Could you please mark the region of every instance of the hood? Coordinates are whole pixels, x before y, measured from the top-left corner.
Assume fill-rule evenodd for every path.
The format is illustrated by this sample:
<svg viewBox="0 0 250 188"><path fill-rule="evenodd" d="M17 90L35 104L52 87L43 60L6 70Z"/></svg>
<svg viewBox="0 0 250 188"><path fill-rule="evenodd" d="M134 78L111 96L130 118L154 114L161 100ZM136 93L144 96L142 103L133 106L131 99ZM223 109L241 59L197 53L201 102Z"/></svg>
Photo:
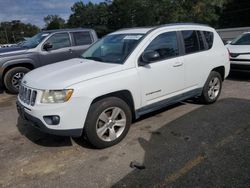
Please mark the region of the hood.
<svg viewBox="0 0 250 188"><path fill-rule="evenodd" d="M16 47L12 47L0 48L0 56L2 56L15 55L24 53L29 49L22 47L18 46Z"/></svg>
<svg viewBox="0 0 250 188"><path fill-rule="evenodd" d="M229 49L230 53L250 53L250 45L230 45L230 44L225 46Z"/></svg>
<svg viewBox="0 0 250 188"><path fill-rule="evenodd" d="M30 72L25 75L22 82L24 82L29 87L37 89L63 89L80 82L99 77L111 73L120 71L124 69L124 65L109 63L98 62L96 61L78 58L68 60L53 64L41 67Z"/></svg>

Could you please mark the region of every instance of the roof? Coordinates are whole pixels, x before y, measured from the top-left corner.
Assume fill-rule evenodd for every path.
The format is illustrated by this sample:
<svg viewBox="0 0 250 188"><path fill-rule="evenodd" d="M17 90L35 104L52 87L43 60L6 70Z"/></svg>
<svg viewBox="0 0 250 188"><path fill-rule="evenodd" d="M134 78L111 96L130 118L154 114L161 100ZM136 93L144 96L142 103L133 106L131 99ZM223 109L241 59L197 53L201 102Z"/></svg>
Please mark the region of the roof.
<svg viewBox="0 0 250 188"><path fill-rule="evenodd" d="M49 33L62 32L77 31L84 31L82 30L87 31L89 31L93 29L85 28L72 28L70 29L62 29L48 30L44 30L41 32L45 33Z"/></svg>
<svg viewBox="0 0 250 188"><path fill-rule="evenodd" d="M207 25L195 23L171 23L173 24L168 24L156 26L150 27L141 27L131 28L127 28L121 29L112 33L113 34L126 33L130 33L130 34L134 33L138 33L145 34L151 31L159 28L174 27L191 26L196 26L201 27L212 28Z"/></svg>

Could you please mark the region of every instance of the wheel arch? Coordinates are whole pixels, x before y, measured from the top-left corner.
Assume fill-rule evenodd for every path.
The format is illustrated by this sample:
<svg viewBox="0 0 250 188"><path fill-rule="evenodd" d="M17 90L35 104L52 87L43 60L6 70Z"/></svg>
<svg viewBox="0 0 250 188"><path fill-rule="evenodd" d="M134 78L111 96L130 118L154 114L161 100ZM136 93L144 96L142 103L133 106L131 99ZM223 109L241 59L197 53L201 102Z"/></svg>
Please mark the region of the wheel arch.
<svg viewBox="0 0 250 188"><path fill-rule="evenodd" d="M132 115L132 119L135 120L136 118L135 111L134 100L132 95L130 91L128 90L119 90L121 91L117 91L105 94L97 97L93 100L92 99L91 105L96 102L103 99L110 97L115 97L119 98L125 102L127 103L130 108Z"/></svg>
<svg viewBox="0 0 250 188"><path fill-rule="evenodd" d="M223 82L225 78L225 67L224 66L220 66L215 68L211 71L213 71L218 72L221 76Z"/></svg>
<svg viewBox="0 0 250 188"><path fill-rule="evenodd" d="M32 63L24 62L23 63L19 63L13 64L8 65L4 68L2 76L2 80L3 80L6 73L13 68L18 67L24 67L29 69L32 70L35 68L33 64Z"/></svg>

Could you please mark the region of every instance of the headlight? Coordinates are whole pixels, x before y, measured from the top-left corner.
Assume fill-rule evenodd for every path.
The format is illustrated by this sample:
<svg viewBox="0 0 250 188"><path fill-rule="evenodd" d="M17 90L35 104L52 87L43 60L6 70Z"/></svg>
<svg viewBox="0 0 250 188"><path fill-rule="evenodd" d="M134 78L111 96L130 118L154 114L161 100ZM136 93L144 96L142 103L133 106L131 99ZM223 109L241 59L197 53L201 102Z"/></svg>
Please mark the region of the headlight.
<svg viewBox="0 0 250 188"><path fill-rule="evenodd" d="M41 103L63 103L69 100L71 97L73 93L73 90L71 89L67 89L65 90L47 90L43 92L42 96Z"/></svg>

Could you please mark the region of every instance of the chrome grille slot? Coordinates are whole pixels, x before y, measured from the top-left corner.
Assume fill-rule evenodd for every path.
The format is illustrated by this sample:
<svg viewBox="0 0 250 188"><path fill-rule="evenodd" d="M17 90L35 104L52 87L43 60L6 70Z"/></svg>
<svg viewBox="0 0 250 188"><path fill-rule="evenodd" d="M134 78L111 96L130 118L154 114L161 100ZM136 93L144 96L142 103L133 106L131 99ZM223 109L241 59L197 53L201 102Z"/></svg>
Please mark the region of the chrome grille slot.
<svg viewBox="0 0 250 188"><path fill-rule="evenodd" d="M20 100L29 105L34 106L35 104L36 99L37 95L37 91L30 89L22 85L19 89L19 96Z"/></svg>
<svg viewBox="0 0 250 188"><path fill-rule="evenodd" d="M37 95L37 91L33 90L31 100L31 106L34 106Z"/></svg>

